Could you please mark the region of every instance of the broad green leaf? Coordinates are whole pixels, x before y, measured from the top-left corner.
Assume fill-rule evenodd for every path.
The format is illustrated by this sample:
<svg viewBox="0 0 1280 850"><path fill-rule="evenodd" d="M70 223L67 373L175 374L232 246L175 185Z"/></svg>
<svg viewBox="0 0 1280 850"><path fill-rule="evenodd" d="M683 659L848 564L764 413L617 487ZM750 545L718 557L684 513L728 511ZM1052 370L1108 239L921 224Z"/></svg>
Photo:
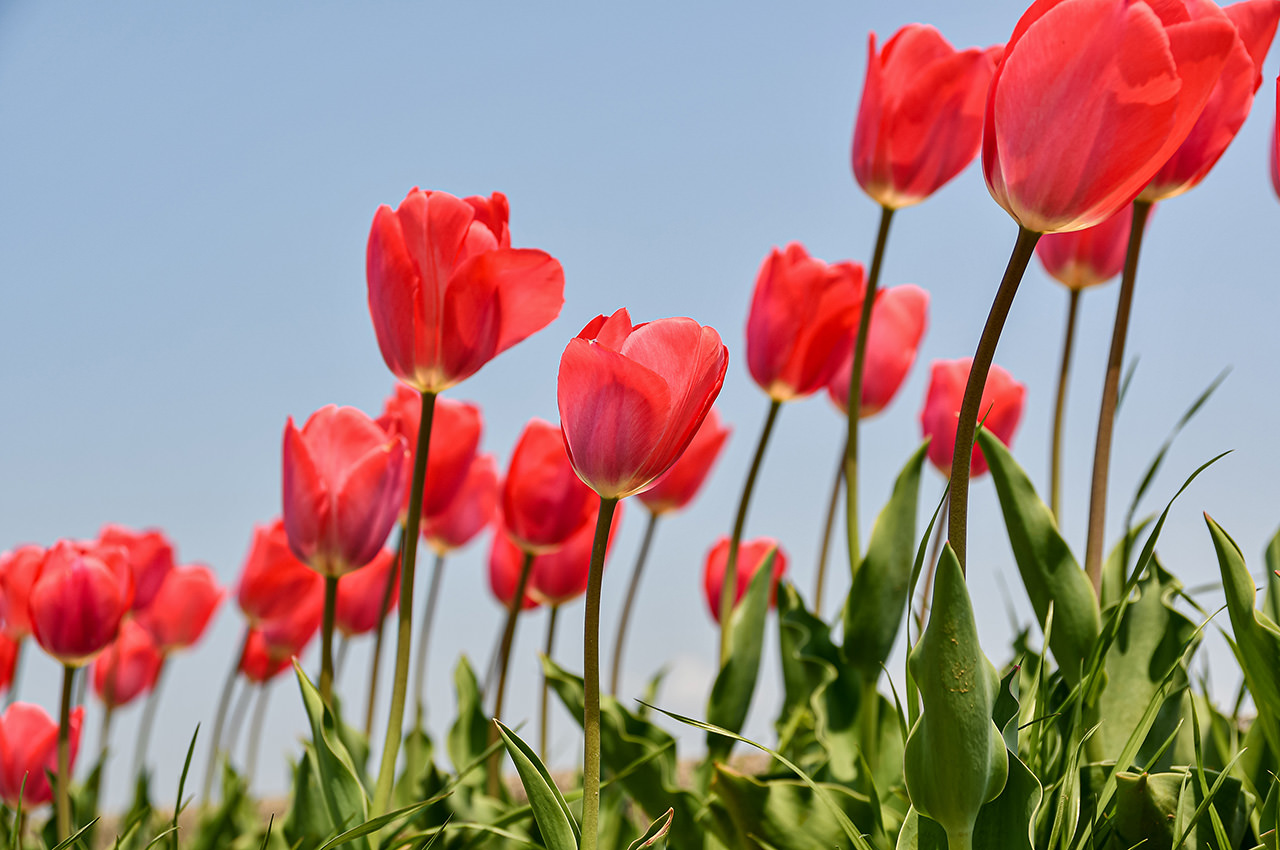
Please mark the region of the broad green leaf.
<svg viewBox="0 0 1280 850"><path fill-rule="evenodd" d="M1280 624L1280 568L1280 530L1270 540L1265 553L1264 560L1266 567L1266 595L1262 608L1263 612L1274 622Z"/></svg>
<svg viewBox="0 0 1280 850"><path fill-rule="evenodd" d="M466 656L462 655L458 660L454 673L457 707L457 717L447 735L446 748L455 772L460 772L465 765L472 764L488 746L489 719L483 710L479 684ZM484 787L485 776L474 772L468 775L468 784L478 787Z"/></svg>
<svg viewBox="0 0 1280 850"><path fill-rule="evenodd" d="M494 719L521 780L547 850L577 850L580 838L580 831L564 798L546 768L533 750L529 747L507 726Z"/></svg>
<svg viewBox="0 0 1280 850"><path fill-rule="evenodd" d="M1073 685L1080 681L1081 671L1098 637L1101 628L1100 611L1091 584L1059 532L1050 510L1038 497L1029 479L1000 440L984 428L979 430L978 441L989 466L1003 513L1012 550L1028 595L1042 627L1051 601L1055 611L1055 623L1050 647L1067 682Z"/></svg>
<svg viewBox="0 0 1280 850"><path fill-rule="evenodd" d="M1120 773L1117 778L1115 821L1116 832L1124 846L1128 847L1145 840L1143 846L1158 850L1170 850L1175 847L1211 848L1220 846L1210 814L1216 816L1223 827L1230 847L1239 847L1248 823L1247 812L1248 802L1239 779L1225 773L1205 772L1213 781L1211 788L1203 788L1186 769L1173 772L1152 774Z"/></svg>
<svg viewBox="0 0 1280 850"><path fill-rule="evenodd" d="M675 814L674 809L669 808L666 813L651 823L644 833L637 839L629 845L628 850L641 850L652 847L661 850L665 845L666 837L669 831Z"/></svg>
<svg viewBox="0 0 1280 850"><path fill-rule="evenodd" d="M295 660L294 665L312 732L312 745L306 756L313 761L320 792L319 797L330 826L328 834L339 833L365 821L368 813L368 800L350 756L340 739L336 719ZM356 850L368 850L368 842L362 837L348 843Z"/></svg>
<svg viewBox="0 0 1280 850"><path fill-rule="evenodd" d="M725 765L716 765L713 789L724 807L734 827L733 848L771 847L777 850L824 850L842 845L844 837L841 825L830 810L819 803L816 792L797 779L763 779L746 775ZM862 831L871 832L871 808L879 804L840 785L819 782L820 788L840 806L846 816Z"/></svg>
<svg viewBox="0 0 1280 850"><path fill-rule="evenodd" d="M1259 823L1256 828L1259 833L1258 837L1267 850L1277 850L1277 841L1280 831L1276 828L1280 820L1280 780L1273 779L1262 807L1258 814Z"/></svg>
<svg viewBox="0 0 1280 850"><path fill-rule="evenodd" d="M1134 550L1137 540L1153 521L1154 517L1148 516L1138 523L1130 527L1124 536L1113 548L1104 562L1102 573L1101 607L1103 611L1118 603L1128 580L1129 556Z"/></svg>

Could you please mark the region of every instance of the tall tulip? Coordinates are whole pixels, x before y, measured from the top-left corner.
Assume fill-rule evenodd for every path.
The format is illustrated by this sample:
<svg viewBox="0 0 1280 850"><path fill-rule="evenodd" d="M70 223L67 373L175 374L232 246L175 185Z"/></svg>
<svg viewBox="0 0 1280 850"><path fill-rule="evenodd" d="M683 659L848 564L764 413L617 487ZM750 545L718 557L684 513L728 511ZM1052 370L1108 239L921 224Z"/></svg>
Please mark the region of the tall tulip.
<svg viewBox="0 0 1280 850"><path fill-rule="evenodd" d="M772 568L771 605L778 584L786 571L788 558L775 539L765 537L741 543L736 561L737 576L735 596L732 603L734 609L745 594L748 586L770 552L776 552ZM717 624L724 619L721 615L722 591L727 571L730 541L727 536L721 536L709 551L704 566L703 587L710 614Z"/></svg>
<svg viewBox="0 0 1280 850"><path fill-rule="evenodd" d="M0 797L9 807L16 808L19 802L28 810L52 801L53 795L47 776L51 772L61 784L73 765L78 749L84 709L78 706L69 715L68 756L63 765L59 758L59 727L42 707L30 703L14 702L0 716Z"/></svg>

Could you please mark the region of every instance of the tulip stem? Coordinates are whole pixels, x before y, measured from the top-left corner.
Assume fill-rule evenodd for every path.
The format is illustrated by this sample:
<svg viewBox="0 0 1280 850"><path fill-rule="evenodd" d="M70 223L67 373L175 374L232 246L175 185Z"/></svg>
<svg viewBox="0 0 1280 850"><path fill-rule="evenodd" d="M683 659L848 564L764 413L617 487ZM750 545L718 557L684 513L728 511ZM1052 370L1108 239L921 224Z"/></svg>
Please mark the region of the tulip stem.
<svg viewBox="0 0 1280 850"><path fill-rule="evenodd" d="M391 597L395 583L395 570L402 564L405 544L405 525L401 524L398 532L394 568L388 571L388 578L383 593L378 621L376 628L370 673L370 677L364 730L366 738L371 738L376 704L386 617L389 611Z"/></svg>
<svg viewBox="0 0 1280 850"><path fill-rule="evenodd" d="M748 474L737 510L731 537L718 608L720 625L720 647L719 658L721 668L727 662L730 652L730 615L737 597L737 571L738 551L744 531L748 508L769 439L781 407L781 401L772 400Z"/></svg>
<svg viewBox="0 0 1280 850"><path fill-rule="evenodd" d="M269 683L264 682L257 685L257 697L254 707L247 745L246 761L244 766L246 787L251 786L257 763L262 730L264 726L269 694Z"/></svg>
<svg viewBox="0 0 1280 850"><path fill-rule="evenodd" d="M630 618L644 567L647 561L658 520L659 514L650 512L636 562L633 568L619 622L613 653L610 687L610 694L616 697L620 682L624 649Z"/></svg>
<svg viewBox="0 0 1280 850"><path fill-rule="evenodd" d="M335 687L340 685L342 675L349 652L351 641L349 636L343 634L339 637L334 664L334 679Z"/></svg>
<svg viewBox="0 0 1280 850"><path fill-rule="evenodd" d="M240 733L244 726L245 716L247 714L253 693L253 684L246 678L244 686L240 691L232 710L230 719L229 738L226 749L229 759L232 758L237 747Z"/></svg>
<svg viewBox="0 0 1280 850"><path fill-rule="evenodd" d="M600 746L599 629L602 573L613 515L618 502L617 498L602 498L595 531L587 586L584 634L584 750L583 804L581 831L581 850L597 850L600 797ZM766 437L780 403L774 401L766 430ZM763 448L757 454L755 467L759 466L759 458Z"/></svg>
<svg viewBox="0 0 1280 850"><path fill-rule="evenodd" d="M432 573L422 622L420 627L414 683L414 689L416 696L416 717L417 725L421 725L425 714L426 702L426 682L428 649L442 578L445 556L443 552L437 552L433 564Z"/></svg>
<svg viewBox="0 0 1280 850"><path fill-rule="evenodd" d="M1080 290L1072 288L1069 292L1069 298L1066 327L1060 368L1052 430L1051 453L1050 508L1056 524L1061 525L1061 475L1062 437L1068 381L1076 327Z"/></svg>
<svg viewBox="0 0 1280 850"><path fill-rule="evenodd" d="M841 446L824 525L817 567L814 599L812 611L820 620L823 603L826 566L829 556L831 538L834 528L841 487L844 476L844 461L847 451L846 446Z"/></svg>
<svg viewBox="0 0 1280 850"><path fill-rule="evenodd" d="M331 705L332 690L334 673L333 642L337 598L338 576L325 575L325 591L321 637L322 641L321 654L321 670L319 680L319 691L323 703Z"/></svg>
<svg viewBox="0 0 1280 850"><path fill-rule="evenodd" d="M504 704L510 656L512 650L518 616L523 607L528 582L532 569L534 554L525 551L520 572L514 592L507 605L507 614L497 656L498 661L496 693L493 717L501 721ZM499 748L490 756L488 766L487 789L490 796L497 797L500 789L500 774L502 758L502 752ZM490 746L498 740L498 727L491 724L489 738Z"/></svg>
<svg viewBox="0 0 1280 850"><path fill-rule="evenodd" d="M549 692L549 683L544 671L542 678L540 701L539 755L545 765L547 759ZM551 659L554 647L555 634L558 617L559 605L551 605L547 625L547 631L543 654L547 659Z"/></svg>
<svg viewBox="0 0 1280 850"><path fill-rule="evenodd" d="M862 303L854 346L847 410L847 439L844 456L844 474L846 485L846 511L848 548L850 572L855 574L861 561L858 516L858 436L860 420L863 374L865 369L868 333L891 222L895 209L883 205Z"/></svg>
<svg viewBox="0 0 1280 850"><path fill-rule="evenodd" d="M64 665L60 705L60 716L57 749L56 799L57 835L58 843L71 836L72 826L69 789L70 783L70 715L76 669L69 665Z"/></svg>
<svg viewBox="0 0 1280 850"><path fill-rule="evenodd" d="M1101 595L1102 565L1109 466L1116 407L1139 257L1146 224L1152 205L1149 201L1136 200L1134 204L1132 222L1101 401L1093 464L1085 568L1097 597Z"/></svg>
<svg viewBox="0 0 1280 850"><path fill-rule="evenodd" d="M421 413L406 527L400 582L401 601L398 607L397 649L389 718L371 812L374 817L386 813L390 803L397 759L402 738L402 728L408 683L411 645L414 574L431 430L437 393L423 391Z"/></svg>
<svg viewBox="0 0 1280 850"><path fill-rule="evenodd" d="M141 775L144 769L152 731L155 724L155 717L164 672L167 665L162 661L157 671L156 678L148 695L140 722L135 749L132 775L136 778Z"/></svg>
<svg viewBox="0 0 1280 850"><path fill-rule="evenodd" d="M964 575L966 569L966 549L968 494L972 455L982 396L988 374L1001 333L1021 280L1041 234L1020 227L1017 239L975 352L958 417L955 448L951 466L948 515L949 539Z"/></svg>
<svg viewBox="0 0 1280 850"><path fill-rule="evenodd" d="M209 753L206 765L200 805L205 807L209 802L218 761L218 757L227 714L230 705L235 683L246 652L250 634L250 628L246 626L233 662L223 685L219 699L214 724Z"/></svg>

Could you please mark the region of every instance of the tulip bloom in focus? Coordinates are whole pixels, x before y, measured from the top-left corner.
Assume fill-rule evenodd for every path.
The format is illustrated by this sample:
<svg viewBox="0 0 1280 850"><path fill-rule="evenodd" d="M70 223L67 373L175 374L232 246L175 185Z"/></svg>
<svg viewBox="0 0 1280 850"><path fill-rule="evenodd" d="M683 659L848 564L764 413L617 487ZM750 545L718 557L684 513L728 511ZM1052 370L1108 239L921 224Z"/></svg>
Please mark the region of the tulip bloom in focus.
<svg viewBox="0 0 1280 850"><path fill-rule="evenodd" d="M474 456L465 479L449 504L438 514L423 516L420 531L422 537L439 555L465 545L490 523L497 514L499 487L496 461L491 454Z"/></svg>
<svg viewBox="0 0 1280 850"><path fill-rule="evenodd" d="M290 546L296 556L322 575L337 578L371 561L382 548L399 513L408 476L408 449L402 436L391 437L370 418L355 408L330 405L315 412L300 431L289 418L284 435L283 462L283 519Z"/></svg>
<svg viewBox="0 0 1280 850"><path fill-rule="evenodd" d="M197 564L176 567L168 573L151 603L137 614L137 621L150 633L161 653L166 655L174 651L191 647L200 639L226 594L209 567Z"/></svg>
<svg viewBox="0 0 1280 850"><path fill-rule="evenodd" d="M117 708L152 690L157 682L164 659L160 649L148 631L133 620L127 620L121 627L119 636L92 664L92 683L95 694L108 708Z"/></svg>
<svg viewBox="0 0 1280 850"><path fill-rule="evenodd" d="M486 198L459 199L445 192L427 192L414 188L395 211L385 205L376 210L367 250L368 301L378 344L388 368L400 380L422 393L437 393L471 376L492 358L554 321L563 305L563 271L558 261L539 250L510 248L507 199L499 193Z"/></svg>
<svg viewBox="0 0 1280 850"><path fill-rule="evenodd" d="M579 530L594 519L598 500L575 472L565 448L565 441L560 429L543 420L533 419L527 423L515 447L501 495L502 525L508 535L526 552L539 553L552 551L562 545Z"/></svg>
<svg viewBox="0 0 1280 850"><path fill-rule="evenodd" d="M435 401L431 425L431 439L428 453L422 511L423 515L440 513L447 508L465 479L478 449L482 428L481 410L474 404L441 398ZM375 421L392 437L401 435L410 449L417 446L421 414L421 397L419 393L399 383L391 396L385 401L383 414ZM400 521L404 522L410 499L410 481L406 478Z"/></svg>
<svg viewBox="0 0 1280 850"><path fill-rule="evenodd" d="M786 571L788 559L776 540L771 538L760 538L740 543L736 568L736 593L734 601L735 608L745 594L753 577L770 551L777 550L773 563L773 577L769 600L772 606L778 583ZM708 553L704 568L703 586L709 610L716 623L720 622L720 600L729 553L730 541L727 536L721 536Z"/></svg>
<svg viewBox="0 0 1280 850"><path fill-rule="evenodd" d="M117 547L89 545L61 541L48 550L30 594L28 608L34 635L42 648L61 663L70 667L83 666L115 640L122 620L130 609L133 598L133 579L128 557L123 549Z"/></svg>
<svg viewBox="0 0 1280 850"><path fill-rule="evenodd" d="M1036 246L1036 254L1049 274L1068 288L1077 291L1104 283L1120 274L1123 269L1131 230L1132 208L1126 205L1109 218L1095 226L1071 232L1048 234L1039 240Z"/></svg>
<svg viewBox="0 0 1280 850"><path fill-rule="evenodd" d="M853 137L852 160L854 175L862 189L884 208L895 209L918 204L962 171L976 156L981 146L984 107L999 51L974 48L957 52L934 27L911 23L895 33L878 53L875 33L869 36L867 72Z"/></svg>
<svg viewBox="0 0 1280 850"><path fill-rule="evenodd" d="M4 632L15 641L20 641L32 633L28 604L31 589L38 575L46 553L42 547L34 545L25 545L0 555L0 619L3 623Z"/></svg>
<svg viewBox="0 0 1280 850"><path fill-rule="evenodd" d="M908 284L881 290L876 294L869 327L864 372L861 388L860 418L870 417L884 409L896 395L912 366L927 325L929 294L922 288ZM840 410L847 411L853 355L852 347L827 385L829 396Z"/></svg>
<svg viewBox="0 0 1280 850"><path fill-rule="evenodd" d="M371 632L378 624L382 610L382 600L389 581L392 580L392 589L387 611L394 610L399 598L399 565L394 551L384 548L373 561L349 574L338 584L335 617L335 625L347 638Z"/></svg>
<svg viewBox="0 0 1280 850"><path fill-rule="evenodd" d="M690 503L703 485L731 433L731 428L722 424L718 411L713 407L709 412L686 449L674 465L649 488L636 496L652 514L657 515L682 509Z"/></svg>
<svg viewBox="0 0 1280 850"><path fill-rule="evenodd" d="M105 546L118 546L125 550L133 576L134 592L133 610L139 610L147 606L155 596L169 571L173 569L175 562L174 548L164 533L157 530L137 532L121 526L109 524L100 529L98 544Z"/></svg>
<svg viewBox="0 0 1280 850"><path fill-rule="evenodd" d="M729 354L716 331L687 318L669 318L632 326L628 312L622 308L609 317L597 316L567 346L561 358L558 379L558 402L565 445L577 476L604 499L618 499L644 490L673 465L689 445L722 388Z"/></svg>
<svg viewBox="0 0 1280 850"><path fill-rule="evenodd" d="M10 807L16 809L20 796L23 807L28 810L51 801L54 796L47 776L57 773L58 725L41 706L23 702L14 702L0 716L0 798ZM70 765L74 767L84 713L83 707L75 707L70 714Z"/></svg>
<svg viewBox="0 0 1280 850"><path fill-rule="evenodd" d="M928 458L943 475L949 475L955 446L956 424L972 360L965 358L952 361L934 361L924 407L920 415L922 434L931 439L928 451ZM1013 379L1007 370L992 364L981 399L979 421L1006 445L1010 445L1023 411L1026 387ZM988 467L977 445L973 449L971 474L976 477L987 471Z"/></svg>

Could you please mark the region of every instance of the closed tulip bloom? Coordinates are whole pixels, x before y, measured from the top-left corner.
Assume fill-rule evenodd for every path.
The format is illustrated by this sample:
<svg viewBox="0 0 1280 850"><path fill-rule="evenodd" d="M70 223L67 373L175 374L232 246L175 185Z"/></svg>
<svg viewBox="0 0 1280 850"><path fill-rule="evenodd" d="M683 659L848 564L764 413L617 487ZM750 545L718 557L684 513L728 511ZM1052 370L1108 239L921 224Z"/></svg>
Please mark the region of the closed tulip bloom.
<svg viewBox="0 0 1280 850"><path fill-rule="evenodd" d="M943 475L949 475L955 447L955 437L960 406L972 362L971 358L949 361L934 361L924 406L920 415L922 433L931 440L928 450L928 458ZM978 421L1006 445L1010 445L1019 424L1024 407L1025 387L1014 379L1004 368L992 364L981 399ZM973 450L971 475L978 476L987 471L988 467L979 447L975 445Z"/></svg>
<svg viewBox="0 0 1280 850"><path fill-rule="evenodd" d="M5 634L16 641L20 641L32 633L28 604L31 588L39 574L40 567L45 557L45 548L34 545L23 545L0 555L0 616Z"/></svg>
<svg viewBox="0 0 1280 850"><path fill-rule="evenodd" d="M470 403L440 397L435 401L423 499L423 515L439 513L449 505L466 477L479 445L482 429L481 409ZM385 403L383 413L376 422L390 435L403 437L408 448L417 446L421 414L421 395L400 383ZM402 522L407 514L410 494L407 480L400 514Z"/></svg>
<svg viewBox="0 0 1280 850"><path fill-rule="evenodd" d="M566 348L561 359L558 378L558 402L565 445L578 476L602 498L618 499L644 490L669 469L687 448L719 393L726 373L728 353L716 331L687 318L669 318L632 326L628 312L622 308L609 317L597 316Z"/></svg>
<svg viewBox="0 0 1280 850"><path fill-rule="evenodd" d="M534 418L526 425L516 444L501 494L502 524L506 532L523 550L536 553L551 551L562 545L580 529L594 519L598 500L573 470L560 429L543 420Z"/></svg>
<svg viewBox="0 0 1280 850"><path fill-rule="evenodd" d="M421 536L438 553L443 554L466 545L482 530L491 523L497 514L499 485L496 461L491 454L483 454L474 457L465 479L451 501L442 512L432 515L423 515L421 523Z"/></svg>
<svg viewBox="0 0 1280 850"><path fill-rule="evenodd" d="M386 364L396 377L421 392L437 393L471 376L492 358L554 321L563 305L564 276L560 263L543 251L510 248L507 199L497 192L490 198L459 199L445 192L427 192L414 188L395 211L384 205L376 211L367 250L368 301L377 339Z"/></svg>
<svg viewBox="0 0 1280 850"><path fill-rule="evenodd" d="M957 52L934 27L910 23L895 34L878 53L875 33L869 36L867 71L853 139L852 161L855 178L866 193L883 207L897 209L921 202L962 171L976 156L981 146L984 108L998 53L974 48Z"/></svg>
<svg viewBox="0 0 1280 850"><path fill-rule="evenodd" d="M388 610L394 610L399 598L399 564L394 551L384 548L372 562L348 574L338 583L335 616L335 626L348 638L371 632L378 624L382 610L382 599L393 572L392 589Z"/></svg>
<svg viewBox="0 0 1280 850"><path fill-rule="evenodd" d="M125 550L133 577L134 591L133 611L147 606L156 595L168 572L174 568L175 562L174 546L163 532L156 530L138 532L119 525L107 524L100 530L98 542L105 546L119 546Z"/></svg>
<svg viewBox="0 0 1280 850"><path fill-rule="evenodd" d="M505 609L509 608L517 586L525 555L521 548L499 527L495 527L490 552L488 569L489 585L493 596ZM521 610L527 610L538 607L540 603L526 591Z"/></svg>
<svg viewBox="0 0 1280 850"><path fill-rule="evenodd" d="M986 108L982 161L987 184L994 199L1026 230L1042 233L1076 230L1098 224L1132 201L1189 135L1216 83L1237 39L1234 25L1215 5L1204 0L1176 0L1152 4L1130 0L1038 0L1019 20L994 76Z"/></svg>
<svg viewBox="0 0 1280 850"><path fill-rule="evenodd" d="M586 593L595 529L591 526L586 526L576 534L563 546L553 552L535 557L532 564L528 587L528 596L544 605L559 606L569 602ZM606 558L620 523L622 512L621 502L613 514L606 551Z"/></svg>
<svg viewBox="0 0 1280 850"><path fill-rule="evenodd" d="M703 485L729 437L732 429L722 424L718 411L713 406L684 452L671 468L665 473L648 489L638 494L637 498L655 515L682 509L691 502Z"/></svg>
<svg viewBox="0 0 1280 850"><path fill-rule="evenodd" d="M309 568L292 553L282 519L276 519L272 523L255 525L250 549L244 560L237 590L237 601L251 626L285 617L299 607L323 603L324 579Z"/></svg>
<svg viewBox="0 0 1280 850"><path fill-rule="evenodd" d="M1037 242L1036 253L1047 273L1072 290L1079 290L1104 283L1120 274L1123 270L1131 230L1132 206L1126 206L1100 224L1077 231L1047 234Z"/></svg>
<svg viewBox="0 0 1280 850"><path fill-rule="evenodd" d="M918 286L907 284L878 291L872 309L861 390L860 418L870 417L887 407L900 388L913 364L927 326L929 293ZM827 386L830 397L840 410L847 411L853 353L851 348Z"/></svg>
<svg viewBox="0 0 1280 850"><path fill-rule="evenodd" d="M154 688L164 661L163 654L147 630L131 618L122 625L119 636L92 664L92 683L94 692L104 705L113 708L125 705Z"/></svg>
<svg viewBox="0 0 1280 850"><path fill-rule="evenodd" d="M244 652L239 665L239 671L247 680L256 684L264 684L289 667L295 653L281 651L279 646L272 647L260 631L251 630L246 640Z"/></svg>
<svg viewBox="0 0 1280 850"><path fill-rule="evenodd" d="M152 602L137 614L137 620L151 635L161 653L166 654L193 646L201 637L226 594L212 570L205 565L195 564L176 567L169 572Z"/></svg>
<svg viewBox="0 0 1280 850"><path fill-rule="evenodd" d="M308 597L298 602L292 610L283 616L259 622L256 628L272 653L277 656L290 657L302 654L310 642L320 630L323 617L324 600L322 594L314 597Z"/></svg>
<svg viewBox="0 0 1280 850"><path fill-rule="evenodd" d="M127 555L123 549L61 541L48 550L30 594L28 608L35 638L44 650L64 665L78 667L87 663L115 639L124 616L129 612L133 597L133 580Z"/></svg>
<svg viewBox="0 0 1280 850"><path fill-rule="evenodd" d="M51 802L53 795L48 776L57 773L58 725L41 706L23 702L14 702L0 716L0 797L11 808L17 808L19 799L26 810ZM71 710L69 730L70 765L73 769L78 750L84 710L81 705Z"/></svg>
<svg viewBox="0 0 1280 850"><path fill-rule="evenodd" d="M12 685L17 661L18 652L20 643L4 632L0 630L0 692L8 691Z"/></svg>
<svg viewBox="0 0 1280 850"><path fill-rule="evenodd" d="M735 607L748 590L751 581L770 551L777 550L773 563L773 576L769 602L772 606L779 581L786 571L788 559L776 540L772 538L760 538L741 543L738 550ZM708 553L704 568L703 584L709 610L715 622L720 623L719 605L728 557L730 542L728 536L721 536Z"/></svg>
<svg viewBox="0 0 1280 850"><path fill-rule="evenodd" d="M773 400L783 402L804 397L824 387L850 350L866 285L862 264L849 261L829 265L809 255L802 245L793 242L783 250L774 248L761 267L755 287L746 329L748 368L754 380Z"/></svg>
<svg viewBox="0 0 1280 850"><path fill-rule="evenodd" d="M284 434L283 465L283 519L290 546L296 556L322 575L338 577L370 562L383 547L401 509L409 471L407 446L402 436L390 436L364 413L354 408L329 405L315 412L300 431L289 418Z"/></svg>

